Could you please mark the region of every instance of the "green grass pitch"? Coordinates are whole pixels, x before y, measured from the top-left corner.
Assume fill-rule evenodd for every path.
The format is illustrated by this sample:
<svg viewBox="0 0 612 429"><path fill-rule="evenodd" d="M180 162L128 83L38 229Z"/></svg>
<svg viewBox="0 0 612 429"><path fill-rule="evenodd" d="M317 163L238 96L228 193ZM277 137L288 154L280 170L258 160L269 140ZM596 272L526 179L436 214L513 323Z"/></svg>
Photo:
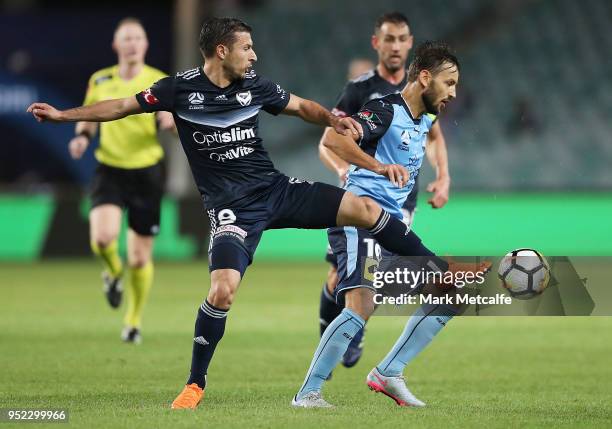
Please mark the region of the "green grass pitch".
<svg viewBox="0 0 612 429"><path fill-rule="evenodd" d="M370 392L363 383L366 375L391 346L403 328L405 318L374 317L368 325L364 358L354 369L338 368L324 390L325 397L338 407L332 410L293 410L289 404L304 375L318 340L318 296L327 267L323 263L305 264L257 263L248 271L229 316L227 329L209 372L209 384L204 401L196 411L171 411L168 406L185 382L189 366L194 315L209 285L206 263L157 264L155 284L145 316L142 346L124 345L119 340L122 312L109 309L103 299L97 263L64 261L27 265L0 265L0 408L68 408L72 427L91 428L176 428L185 427L220 428L435 427L610 427L612 423L612 318L517 318L457 317L405 371L411 388L429 406L417 410L400 408L384 396Z"/></svg>

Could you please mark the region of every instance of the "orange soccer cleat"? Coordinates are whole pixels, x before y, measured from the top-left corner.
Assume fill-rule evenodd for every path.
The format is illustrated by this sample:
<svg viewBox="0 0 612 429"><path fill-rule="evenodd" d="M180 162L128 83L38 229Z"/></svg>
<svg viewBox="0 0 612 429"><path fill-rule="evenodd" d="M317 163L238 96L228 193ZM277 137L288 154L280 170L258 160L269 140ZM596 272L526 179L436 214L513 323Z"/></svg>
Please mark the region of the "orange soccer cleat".
<svg viewBox="0 0 612 429"><path fill-rule="evenodd" d="M172 409L195 409L198 405L202 399L204 395L204 390L197 385L196 383L192 383L185 386L181 393L176 397L171 406Z"/></svg>

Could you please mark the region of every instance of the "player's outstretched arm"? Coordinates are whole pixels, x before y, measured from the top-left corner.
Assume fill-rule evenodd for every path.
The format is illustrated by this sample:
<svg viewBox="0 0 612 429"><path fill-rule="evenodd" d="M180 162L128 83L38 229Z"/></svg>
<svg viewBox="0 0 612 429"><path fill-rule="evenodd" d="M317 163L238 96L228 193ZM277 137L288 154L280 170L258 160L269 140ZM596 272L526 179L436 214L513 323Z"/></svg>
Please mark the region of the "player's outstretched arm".
<svg viewBox="0 0 612 429"><path fill-rule="evenodd" d="M313 101L302 98L290 93L290 98L288 103L282 113L299 117L305 121L315 124L332 127L337 132L344 135L351 135L357 137L362 135L361 125L351 118L338 118L329 111L319 104Z"/></svg>
<svg viewBox="0 0 612 429"><path fill-rule="evenodd" d="M362 150L356 143L355 138L331 132L325 140L322 140L323 145L345 161L358 167L366 169L387 177L392 183L401 188L408 182L410 176L408 171L404 166L396 164L383 164Z"/></svg>
<svg viewBox="0 0 612 429"><path fill-rule="evenodd" d="M432 197L427 202L434 208L441 208L446 204L449 198L450 178L448 167L448 158L444 135L438 122L436 122L431 129L428 139L427 150L427 156L430 163L436 172L436 180L427 185L427 191L433 193Z"/></svg>
<svg viewBox="0 0 612 429"><path fill-rule="evenodd" d="M89 105L61 111L46 103L34 103L28 107L27 111L33 114L37 121L41 122L45 121L54 122L74 122L78 121L99 122L105 122L120 119L126 116L134 114L143 113L144 111L137 101L135 96L126 98L103 101Z"/></svg>

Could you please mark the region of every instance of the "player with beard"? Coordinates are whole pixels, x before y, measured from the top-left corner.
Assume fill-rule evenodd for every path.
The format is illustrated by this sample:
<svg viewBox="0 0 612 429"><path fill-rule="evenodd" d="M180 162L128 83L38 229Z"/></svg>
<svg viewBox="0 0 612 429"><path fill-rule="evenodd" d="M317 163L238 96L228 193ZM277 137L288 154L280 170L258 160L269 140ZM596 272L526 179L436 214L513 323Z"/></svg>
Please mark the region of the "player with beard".
<svg viewBox="0 0 612 429"><path fill-rule="evenodd" d="M352 117L362 125L364 136L352 138L335 134L325 142L326 146L351 165L346 182L345 189L358 195L371 197L392 216L399 220L402 216L401 207L411 191L424 156L427 137L441 109L456 96L456 87L459 77L459 62L444 43L426 42L418 47L408 71L408 83L401 92L369 101ZM328 230L329 242L338 261L338 283L334 293L335 298L344 308L326 329L316 350L302 386L291 402L293 406L307 408L332 407L321 396L322 386L347 349L350 343L374 311L375 286L366 283L363 277L368 271L369 260L392 256L388 249L382 249L372 231L350 227L335 227ZM425 406L408 389L402 374L406 364L420 352L457 312L456 308L444 305L422 305L408 321L404 331L391 351L367 377L367 386L394 399L398 405ZM411 173L407 187L399 188L371 172L379 162L402 164ZM447 262L432 255L422 266L435 271L447 271ZM472 271L484 273L491 267L488 261L475 266ZM418 293L422 290L416 287L412 293Z"/></svg>
<svg viewBox="0 0 612 429"><path fill-rule="evenodd" d="M356 114L363 105L370 100L394 93L398 93L406 86L407 80L406 62L414 41L406 15L396 12L390 12L382 15L377 19L374 28L374 33L371 37L371 43L378 56L377 66L354 78L347 83L332 112L340 118ZM448 202L450 181L446 145L440 125L436 120L427 136L426 153L429 161L436 171L436 180L427 186L427 191L434 193L428 202L434 208L441 208ZM341 312L342 308L332 297L338 278L336 258L329 246L325 259L331 264L320 297L319 316L320 336L327 327ZM343 185L350 165L325 146L335 134L331 128L326 128L319 146L320 159L328 169L336 173ZM353 339L342 359L342 364L348 368L354 366L362 356L365 326ZM418 175L413 188L402 207L403 220L407 225L411 226L416 208L418 189Z"/></svg>
<svg viewBox="0 0 612 429"><path fill-rule="evenodd" d="M258 116L261 110L275 115L281 113L299 117L305 121L324 126L330 126L343 135L352 135L356 139L365 131L355 119L337 117L317 103L286 92L281 86L255 73L251 67L257 59L253 46L250 26L235 18L211 18L204 22L200 35L200 49L204 58L204 65L160 80L148 89L131 97L103 101L87 106L60 111L45 103L33 103L28 109L38 121L84 121L105 122L144 112L169 111L173 113L180 140L210 219L211 235L208 258L211 284L207 297L198 309L193 339L191 369L187 384L171 405L173 409L196 408L203 397L208 368L217 346L224 334L227 316L247 267L251 264L257 246L264 230L287 228L320 229L337 226L354 226L368 231L389 251L402 255L418 255L437 259L397 216L392 216L369 197L357 195L334 186L289 178L275 169L258 134ZM375 176L387 177L394 189L401 190L411 177L404 165L376 163L368 165ZM445 271L466 270L461 265L442 261L437 264Z"/></svg>

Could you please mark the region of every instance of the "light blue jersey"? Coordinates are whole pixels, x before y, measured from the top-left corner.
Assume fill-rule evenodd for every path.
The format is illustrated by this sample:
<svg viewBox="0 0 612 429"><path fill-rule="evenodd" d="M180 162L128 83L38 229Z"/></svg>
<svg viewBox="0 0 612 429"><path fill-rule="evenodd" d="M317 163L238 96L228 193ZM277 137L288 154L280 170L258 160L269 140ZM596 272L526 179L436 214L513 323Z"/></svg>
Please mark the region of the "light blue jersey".
<svg viewBox="0 0 612 429"><path fill-rule="evenodd" d="M372 100L365 104L358 113L352 116L362 125L364 134L359 144L362 149L383 164L398 164L407 168L410 174L409 182L402 188L397 187L386 177L353 165L349 171L345 188L357 195L370 197L379 203L384 210L401 219L402 215L401 209L413 187L424 157L427 136L437 116L431 114L424 114L418 119L412 118L408 107L400 94L392 94L378 99Z"/></svg>

